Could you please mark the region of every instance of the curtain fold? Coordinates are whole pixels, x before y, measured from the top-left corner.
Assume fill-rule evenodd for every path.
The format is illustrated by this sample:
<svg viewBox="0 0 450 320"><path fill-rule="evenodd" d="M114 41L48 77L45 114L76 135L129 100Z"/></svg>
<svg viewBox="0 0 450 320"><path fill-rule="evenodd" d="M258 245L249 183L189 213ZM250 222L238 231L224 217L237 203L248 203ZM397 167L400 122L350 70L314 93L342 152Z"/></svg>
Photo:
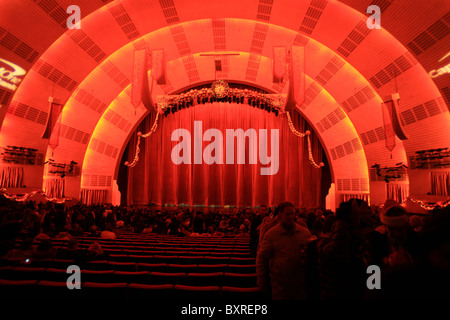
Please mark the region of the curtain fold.
<svg viewBox="0 0 450 320"><path fill-rule="evenodd" d="M284 201L291 201L297 206L318 206L320 202L321 169L313 168L308 159L307 139L295 136L290 130L285 115L276 116L263 110L246 105L230 103L212 103L181 110L160 119L157 131L148 138L141 140L139 161L135 167L128 169L127 204L187 204L252 206L261 205L276 205ZM245 139L245 164L237 164L237 139L234 140L234 164L227 163L227 129L256 130L256 143L250 146L249 139ZM172 133L179 128L187 129L191 137L191 164L174 164L171 157L172 149L184 139L171 140ZM317 162L321 161L322 151L320 143L314 132L297 112L291 118L297 130L303 132L311 130L312 154ZM223 144L223 154L220 154L220 149L216 149L210 154L223 160L223 164L206 164L204 157L201 164L194 164L194 154L197 147L203 154L211 143ZM275 140L271 137L272 130L279 130L279 157L278 172L273 175L261 175L261 169L274 165L274 155L271 155L271 148ZM154 122L155 114L150 114L139 126L130 139L128 159L130 162L135 156L137 132L147 133ZM196 142L194 132L196 128L200 137L209 129L219 129L224 141L215 141L215 136L207 141ZM271 164L263 164L260 155L260 140L266 132L267 156L272 156ZM250 164L250 147L256 154L256 164ZM194 121L201 121L201 128L194 126Z"/></svg>
<svg viewBox="0 0 450 320"><path fill-rule="evenodd" d="M93 205L102 204L106 203L106 198L107 190L91 189L82 189L81 192L81 200L80 198L81 203L90 206L88 205Z"/></svg>
<svg viewBox="0 0 450 320"><path fill-rule="evenodd" d="M431 194L436 195L449 195L450 185L450 172L431 172L430 174L431 186Z"/></svg>
<svg viewBox="0 0 450 320"><path fill-rule="evenodd" d="M18 188L22 187L23 173L23 168L21 167L2 167L4 168L0 168L0 188Z"/></svg>
<svg viewBox="0 0 450 320"><path fill-rule="evenodd" d="M64 196L65 184L65 180L63 179L46 179L45 181L44 179L43 190L44 192L48 198L63 198Z"/></svg>
<svg viewBox="0 0 450 320"><path fill-rule="evenodd" d="M354 198L359 199L361 199L365 201L369 204L369 194L342 194L342 201L345 202L349 200Z"/></svg>
<svg viewBox="0 0 450 320"><path fill-rule="evenodd" d="M386 184L387 188L386 187L387 193L387 199L391 199L394 200L399 203L402 203L407 200L408 194L409 196L409 184L400 184L392 183L393 182Z"/></svg>

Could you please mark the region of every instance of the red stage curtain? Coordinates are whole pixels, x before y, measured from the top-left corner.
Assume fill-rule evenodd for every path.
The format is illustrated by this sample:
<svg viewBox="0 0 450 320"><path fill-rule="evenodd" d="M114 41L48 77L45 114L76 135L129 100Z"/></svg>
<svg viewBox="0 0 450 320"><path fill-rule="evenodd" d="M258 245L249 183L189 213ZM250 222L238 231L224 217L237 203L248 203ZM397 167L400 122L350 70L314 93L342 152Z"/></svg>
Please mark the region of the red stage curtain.
<svg viewBox="0 0 450 320"><path fill-rule="evenodd" d="M81 203L90 206L88 205L93 205L102 204L106 203L106 196L107 190L89 189L82 189L81 192Z"/></svg>
<svg viewBox="0 0 450 320"><path fill-rule="evenodd" d="M48 198L64 198L65 180L63 179L45 179L44 182L43 190Z"/></svg>
<svg viewBox="0 0 450 320"><path fill-rule="evenodd" d="M349 201L351 199L360 199L366 201L368 204L369 202L369 194L343 194L342 197L342 201L345 202Z"/></svg>
<svg viewBox="0 0 450 320"><path fill-rule="evenodd" d="M397 201L398 203L402 203L407 200L407 198L409 194L409 186L408 184L394 183L390 183L386 184L387 190L387 199L391 199Z"/></svg>
<svg viewBox="0 0 450 320"><path fill-rule="evenodd" d="M450 173L448 172L431 172L430 174L431 186L431 194L436 195L450 195L449 190L450 192Z"/></svg>
<svg viewBox="0 0 450 320"><path fill-rule="evenodd" d="M22 167L3 167L5 168L0 168L0 188L18 188L22 187L23 173L24 171Z"/></svg>
<svg viewBox="0 0 450 320"><path fill-rule="evenodd" d="M290 132L286 116L276 116L263 110L246 105L223 103L213 103L188 108L161 118L156 132L148 138L141 140L139 161L135 167L128 170L127 204L167 204L175 204L234 205L239 206L276 205L283 201L290 201L300 207L318 206L320 202L321 169L313 168L308 159L307 139L296 136ZM202 135L207 129L215 128L221 131L223 138L223 164L205 164L204 159L201 164L194 164L194 121L202 121ZM226 164L226 129L239 129L245 130L252 128L257 131L257 164L249 164L249 138L246 139L246 153L245 164L236 164L237 160L236 141L235 143L234 164ZM268 143L268 155L271 149L271 129L279 129L279 171L273 175L260 175L260 168L271 166L261 164L259 153L259 129L267 129ZM173 164L171 157L172 148L182 140L171 141L172 131L180 128L187 129L191 135L192 164ZM303 119L296 112L291 118L298 131L311 130L312 153L317 162L321 161L322 150L316 135ZM140 125L130 140L128 160L132 161L136 147L136 132L147 133L154 122L155 115L149 115ZM212 142L203 140L201 152Z"/></svg>

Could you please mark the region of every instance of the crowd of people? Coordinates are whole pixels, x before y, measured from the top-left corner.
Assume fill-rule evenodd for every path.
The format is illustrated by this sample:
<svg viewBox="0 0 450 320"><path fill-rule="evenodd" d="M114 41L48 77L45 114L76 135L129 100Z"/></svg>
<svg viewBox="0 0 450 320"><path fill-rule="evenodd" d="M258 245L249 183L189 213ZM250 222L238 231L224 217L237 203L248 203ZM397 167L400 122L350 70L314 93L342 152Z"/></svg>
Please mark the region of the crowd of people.
<svg viewBox="0 0 450 320"><path fill-rule="evenodd" d="M326 300L351 299L450 299L447 288L450 282L450 207L437 208L425 216L412 215L407 212L404 207L389 199L378 212L371 210L365 201L353 199L341 203L335 214L317 209L305 219L295 219L294 206L289 202L281 204L274 213L265 218L260 228L259 242L256 261L259 286L270 293L273 299L319 299Z"/></svg>
<svg viewBox="0 0 450 320"><path fill-rule="evenodd" d="M97 205L88 206L80 204L69 206L60 203L50 202L37 204L31 201L23 203L0 196L0 257L19 258L23 256L29 256L32 249L32 259L52 258L56 256L61 257L62 252L56 252L51 243L52 238L66 239L69 251L73 254L77 249L77 236L89 236L101 239L117 239L116 233L118 229L123 229L137 233L152 233L185 237L223 237L250 238L251 219L255 213L248 210L238 210L225 214L218 211L193 210L168 207L150 207L136 208L123 206ZM15 239L22 239L21 248L14 250L14 243ZM97 243L96 248L89 248L96 252L100 252L101 246ZM41 240L39 246L33 245L35 239Z"/></svg>
<svg viewBox="0 0 450 320"><path fill-rule="evenodd" d="M390 200L376 210L370 208L365 201L357 199L342 202L335 212L319 208L299 209L286 201L275 208L247 209L238 209L223 211L172 207L168 208L152 207L139 208L100 205L88 206L78 204L70 207L52 202L36 204L32 202L22 203L0 197L0 256L4 258L25 258L42 259L54 257L71 258L103 257L105 254L98 242L93 242L89 250L79 251L76 237L82 235L107 239L116 239L116 231L121 228L138 233L153 233L187 237L235 237L248 239L252 255L256 258L258 285L274 299L353 299L372 298L427 297L448 298L449 294L441 295L436 289L450 284L450 206L435 209L427 215L411 215L399 204ZM382 290L368 290L368 266L377 266L382 272ZM52 247L51 238L67 238L67 248L57 249ZM20 248L14 247L14 239L22 239ZM39 245L33 245L34 239L40 239Z"/></svg>

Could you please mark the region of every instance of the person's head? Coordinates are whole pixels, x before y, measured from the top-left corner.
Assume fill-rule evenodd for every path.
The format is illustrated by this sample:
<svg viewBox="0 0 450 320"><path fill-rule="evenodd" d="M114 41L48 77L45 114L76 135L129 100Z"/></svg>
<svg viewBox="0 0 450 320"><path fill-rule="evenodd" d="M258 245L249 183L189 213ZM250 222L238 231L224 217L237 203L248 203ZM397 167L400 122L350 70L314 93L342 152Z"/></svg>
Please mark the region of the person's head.
<svg viewBox="0 0 450 320"><path fill-rule="evenodd" d="M279 212L279 209L280 205L278 206L276 206L272 214L272 218L273 216L274 218L278 216Z"/></svg>
<svg viewBox="0 0 450 320"><path fill-rule="evenodd" d="M336 220L339 220L350 221L350 218L352 210L352 205L350 202L346 201L347 202L341 202L337 210L336 211Z"/></svg>
<svg viewBox="0 0 450 320"><path fill-rule="evenodd" d="M90 253L96 255L103 255L103 250L100 244L96 241L95 241L89 246L88 251Z"/></svg>
<svg viewBox="0 0 450 320"><path fill-rule="evenodd" d="M380 216L380 220L385 226L388 231L389 235L394 238L399 238L403 237L409 224L409 220L408 215L405 209L397 203L398 204L393 204L389 206L385 206Z"/></svg>
<svg viewBox="0 0 450 320"><path fill-rule="evenodd" d="M319 217L323 215L323 212L321 208L316 208L314 211L314 216Z"/></svg>
<svg viewBox="0 0 450 320"><path fill-rule="evenodd" d="M294 205L290 202L282 202L278 207L278 215L280 223L284 228L288 230L293 228L295 223L295 210Z"/></svg>

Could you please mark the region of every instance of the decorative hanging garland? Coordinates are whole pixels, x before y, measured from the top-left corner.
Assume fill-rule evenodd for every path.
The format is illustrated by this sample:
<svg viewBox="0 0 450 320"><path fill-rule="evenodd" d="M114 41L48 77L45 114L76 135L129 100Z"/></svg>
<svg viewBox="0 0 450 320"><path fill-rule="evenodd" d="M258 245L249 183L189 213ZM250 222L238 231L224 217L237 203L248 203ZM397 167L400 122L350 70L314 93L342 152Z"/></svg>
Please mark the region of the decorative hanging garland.
<svg viewBox="0 0 450 320"><path fill-rule="evenodd" d="M311 164L313 167L318 168L324 167L324 163L322 162L321 161L318 165L315 161L313 157L312 152L310 136L311 132L308 130L304 132L306 133L302 133L296 130L291 119L290 114L289 112L286 112L287 117L289 126L291 131L297 136L302 138L306 136L307 137L308 149L308 157Z"/></svg>
<svg viewBox="0 0 450 320"><path fill-rule="evenodd" d="M287 117L289 126L291 130L294 134L295 135L299 137L309 136L310 135L310 131L308 130L304 133L302 133L296 130L291 119L290 114L289 112L286 112Z"/></svg>
<svg viewBox="0 0 450 320"><path fill-rule="evenodd" d="M227 82L223 80L216 80L210 88L194 89L178 95L166 96L156 102L161 111L166 114L173 108L182 108L191 106L195 104L199 104L213 101L210 99L216 99L222 102L234 102L242 104L246 102L250 105L262 107L269 111L273 111L277 114L283 112L282 109L284 105L284 98L281 96L274 98L261 93L246 89L230 88Z"/></svg>
<svg viewBox="0 0 450 320"><path fill-rule="evenodd" d="M137 140L135 156L132 162L130 164L127 160L124 164L129 167L134 167L137 163L139 159L140 148L139 148L141 137L146 138L156 131L158 125L159 113L156 113L156 117L154 122L149 132L145 134L142 134L142 132L138 132L137 135Z"/></svg>
<svg viewBox="0 0 450 320"><path fill-rule="evenodd" d="M66 200L66 198L56 198L57 197L51 198L47 197L47 195L41 190L36 190L29 193L21 194L20 195L7 193L7 192L6 188L1 188L0 191L0 195L2 195L6 198L13 201L22 202L26 202L36 194L40 194L48 201L60 204L63 204ZM69 200L72 198L67 198Z"/></svg>
<svg viewBox="0 0 450 320"><path fill-rule="evenodd" d="M409 200L414 203L421 205L419 206L426 210L431 211L437 207L444 208L450 205L450 198L449 198L445 201L441 201L436 203L433 205L431 205L426 202L424 202L420 200L412 198L409 199Z"/></svg>

